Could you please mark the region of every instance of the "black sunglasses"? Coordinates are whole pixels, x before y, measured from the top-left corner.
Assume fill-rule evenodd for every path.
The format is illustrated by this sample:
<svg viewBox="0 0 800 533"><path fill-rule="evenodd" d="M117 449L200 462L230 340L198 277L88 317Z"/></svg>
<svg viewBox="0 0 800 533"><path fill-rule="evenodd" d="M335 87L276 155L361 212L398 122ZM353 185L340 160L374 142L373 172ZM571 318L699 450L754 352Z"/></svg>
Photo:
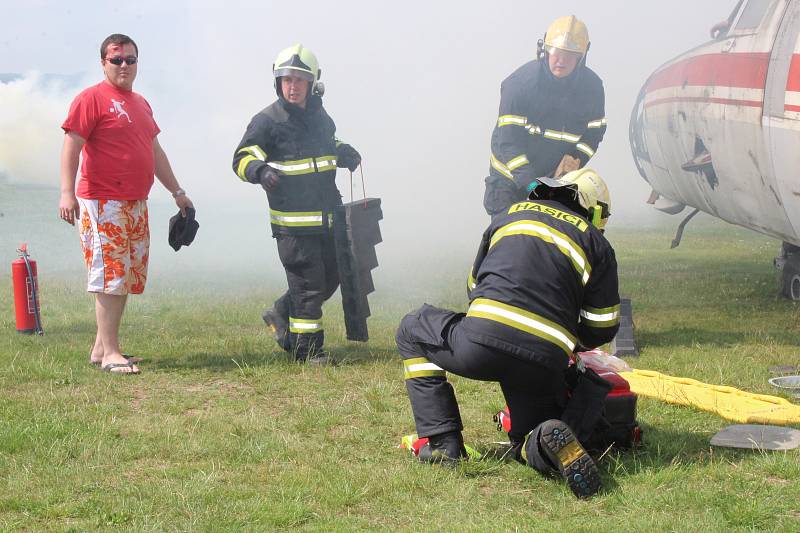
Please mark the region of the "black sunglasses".
<svg viewBox="0 0 800 533"><path fill-rule="evenodd" d="M138 59L136 56L130 56L124 57L118 56L111 58L107 58L107 61L114 65L119 66L124 62L128 65L133 65L137 63Z"/></svg>

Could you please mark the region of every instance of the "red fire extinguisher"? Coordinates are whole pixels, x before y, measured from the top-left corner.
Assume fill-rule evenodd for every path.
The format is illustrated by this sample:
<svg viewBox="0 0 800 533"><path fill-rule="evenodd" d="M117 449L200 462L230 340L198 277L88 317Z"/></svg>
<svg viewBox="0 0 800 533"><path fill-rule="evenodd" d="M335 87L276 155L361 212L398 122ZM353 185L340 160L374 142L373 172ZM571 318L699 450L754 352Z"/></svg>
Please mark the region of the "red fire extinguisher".
<svg viewBox="0 0 800 533"><path fill-rule="evenodd" d="M39 304L38 283L36 262L29 257L27 250L27 244L22 244L18 250L20 258L12 262L12 273L16 319L16 329L20 333L43 335L43 331L41 323Z"/></svg>

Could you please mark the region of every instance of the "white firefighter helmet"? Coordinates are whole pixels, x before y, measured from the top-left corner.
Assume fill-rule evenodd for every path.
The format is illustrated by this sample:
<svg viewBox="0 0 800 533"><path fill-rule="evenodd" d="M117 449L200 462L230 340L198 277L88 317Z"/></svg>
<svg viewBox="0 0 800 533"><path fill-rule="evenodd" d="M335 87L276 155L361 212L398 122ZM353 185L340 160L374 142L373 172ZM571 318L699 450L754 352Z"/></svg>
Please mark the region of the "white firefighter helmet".
<svg viewBox="0 0 800 533"><path fill-rule="evenodd" d="M544 40L544 47L549 53L554 49L558 49L570 52L578 53L582 56L586 54L590 44L588 30L585 24L573 15L561 17L557 19L548 27Z"/></svg>
<svg viewBox="0 0 800 533"><path fill-rule="evenodd" d="M568 188L574 192L572 199L576 205L571 206L580 209L593 225L603 230L610 216L610 197L608 188L603 179L592 168L584 168L567 173L559 179L543 177L539 178L528 187L532 198L539 198L543 192L539 187L543 185L545 189Z"/></svg>
<svg viewBox="0 0 800 533"><path fill-rule="evenodd" d="M322 94L322 85L319 81L321 73L316 56L312 51L300 44L296 44L279 52L272 67L276 91L281 95L278 79L284 76L295 76L307 80L311 85L311 94Z"/></svg>

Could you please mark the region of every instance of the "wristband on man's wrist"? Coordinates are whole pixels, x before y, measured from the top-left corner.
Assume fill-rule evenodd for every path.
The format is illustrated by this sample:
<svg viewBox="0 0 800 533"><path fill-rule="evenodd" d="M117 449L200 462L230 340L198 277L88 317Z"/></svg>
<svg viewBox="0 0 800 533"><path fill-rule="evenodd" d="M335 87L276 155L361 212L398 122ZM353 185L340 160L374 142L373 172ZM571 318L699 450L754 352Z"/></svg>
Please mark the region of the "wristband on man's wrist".
<svg viewBox="0 0 800 533"><path fill-rule="evenodd" d="M179 188L175 190L172 194L173 198L176 198L180 196L185 196L186 194L185 190L179 187Z"/></svg>

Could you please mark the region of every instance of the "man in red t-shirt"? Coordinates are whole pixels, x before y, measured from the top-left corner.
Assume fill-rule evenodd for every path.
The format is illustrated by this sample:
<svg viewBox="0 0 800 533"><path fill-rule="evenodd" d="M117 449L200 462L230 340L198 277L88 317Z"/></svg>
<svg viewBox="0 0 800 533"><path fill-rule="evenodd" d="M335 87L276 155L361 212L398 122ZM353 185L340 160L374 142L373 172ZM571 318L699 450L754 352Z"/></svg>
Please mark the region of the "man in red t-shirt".
<svg viewBox="0 0 800 533"><path fill-rule="evenodd" d="M61 156L61 179L60 218L73 225L79 217L80 236L88 271L88 291L96 294L97 336L90 355L91 362L112 373L139 374L138 359L124 356L120 351L118 333L128 294L138 294L144 291L149 251L149 230L146 200L156 177L172 195L184 216L193 205L176 179L166 155L157 139L159 130L148 102L132 90L138 67L138 47L130 37L115 33L103 41L100 51L105 80L83 91L76 97L62 126L65 136ZM76 197L75 182L81 152L83 157Z"/></svg>

